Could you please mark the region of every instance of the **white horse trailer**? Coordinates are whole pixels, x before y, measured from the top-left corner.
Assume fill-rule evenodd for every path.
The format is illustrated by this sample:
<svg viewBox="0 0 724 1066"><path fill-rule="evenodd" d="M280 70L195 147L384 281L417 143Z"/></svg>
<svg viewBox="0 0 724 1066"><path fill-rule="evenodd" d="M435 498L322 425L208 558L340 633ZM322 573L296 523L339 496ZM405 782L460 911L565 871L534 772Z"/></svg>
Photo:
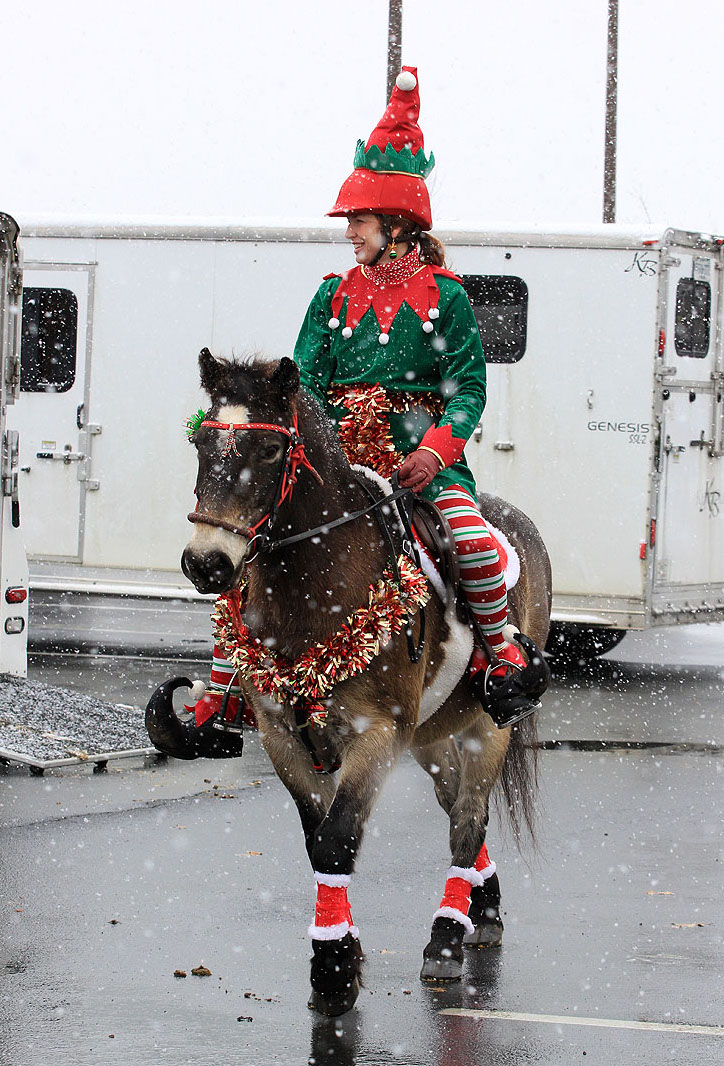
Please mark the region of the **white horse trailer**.
<svg viewBox="0 0 724 1066"><path fill-rule="evenodd" d="M634 230L608 226L573 232L492 232L440 228L453 268L462 276L475 311L489 364L489 399L485 416L466 452L480 486L501 494L528 512L543 533L554 565L554 620L603 633L602 646L624 631L669 623L724 619L724 406L722 238L672 229ZM340 227L208 224L26 224L21 393L12 424L21 431L21 472L25 530L35 586L179 595L184 586L177 564L189 530L184 516L193 504L194 457L185 440L183 422L202 403L197 380L197 352L206 345L217 355L257 351L273 357L290 353L309 300L324 273L349 267L352 259Z"/></svg>
<svg viewBox="0 0 724 1066"><path fill-rule="evenodd" d="M7 408L17 399L20 377L20 333L22 286L22 273L18 241L18 225L9 215L0 214L0 489L0 673L23 677L27 676L28 568L20 525L20 504L18 492L18 432L7 428Z"/></svg>

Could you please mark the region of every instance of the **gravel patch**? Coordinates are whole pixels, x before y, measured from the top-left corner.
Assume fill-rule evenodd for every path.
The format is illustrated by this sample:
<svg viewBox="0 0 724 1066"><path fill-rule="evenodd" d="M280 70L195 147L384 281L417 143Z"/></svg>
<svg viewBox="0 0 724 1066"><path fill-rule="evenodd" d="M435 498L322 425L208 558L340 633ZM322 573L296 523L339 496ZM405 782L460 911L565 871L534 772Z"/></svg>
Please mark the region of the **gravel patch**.
<svg viewBox="0 0 724 1066"><path fill-rule="evenodd" d="M109 703L60 687L0 674L0 748L40 760L83 756L153 747L144 726L144 712L137 708Z"/></svg>

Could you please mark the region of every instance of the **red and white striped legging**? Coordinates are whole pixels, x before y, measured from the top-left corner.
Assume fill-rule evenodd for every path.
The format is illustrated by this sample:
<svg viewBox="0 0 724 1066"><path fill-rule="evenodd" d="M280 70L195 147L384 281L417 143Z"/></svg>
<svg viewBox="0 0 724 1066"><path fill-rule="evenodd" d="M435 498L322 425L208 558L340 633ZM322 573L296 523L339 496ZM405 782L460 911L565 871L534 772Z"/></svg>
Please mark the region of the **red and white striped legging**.
<svg viewBox="0 0 724 1066"><path fill-rule="evenodd" d="M454 485L442 490L433 502L447 519L455 539L459 560L462 587L467 600L490 644L496 651L506 643L502 633L507 621L507 589L497 549L475 500L469 492L460 485ZM220 647L215 644L209 691L224 691L232 678L235 669L224 656ZM230 688L231 696L238 696L241 692L237 683Z"/></svg>
<svg viewBox="0 0 724 1066"><path fill-rule="evenodd" d="M507 621L507 592L505 579L496 545L472 495L460 485L452 485L442 490L433 502L447 519L455 539L460 568L462 589L478 622L492 647L497 650L506 643L502 633Z"/></svg>

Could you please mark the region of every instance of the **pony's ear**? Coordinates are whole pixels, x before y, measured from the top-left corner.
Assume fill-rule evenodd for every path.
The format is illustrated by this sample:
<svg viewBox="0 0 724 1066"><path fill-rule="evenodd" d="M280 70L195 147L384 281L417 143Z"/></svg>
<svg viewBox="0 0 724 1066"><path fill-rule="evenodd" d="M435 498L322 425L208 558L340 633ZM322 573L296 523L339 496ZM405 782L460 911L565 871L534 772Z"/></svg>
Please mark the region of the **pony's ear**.
<svg viewBox="0 0 724 1066"><path fill-rule="evenodd" d="M222 365L217 361L208 348L201 349L199 357L199 363L201 386L209 395L218 388L220 381Z"/></svg>
<svg viewBox="0 0 724 1066"><path fill-rule="evenodd" d="M300 386L300 373L297 364L287 357L282 357L270 380L270 384L275 390L282 401L289 401Z"/></svg>

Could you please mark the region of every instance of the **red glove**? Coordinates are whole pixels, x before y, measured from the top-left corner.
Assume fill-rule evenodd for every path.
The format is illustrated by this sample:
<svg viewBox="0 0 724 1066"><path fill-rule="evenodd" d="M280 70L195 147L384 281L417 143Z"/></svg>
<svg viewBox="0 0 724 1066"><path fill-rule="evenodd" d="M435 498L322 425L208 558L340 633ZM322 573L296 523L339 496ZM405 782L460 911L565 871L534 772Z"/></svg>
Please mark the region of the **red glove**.
<svg viewBox="0 0 724 1066"><path fill-rule="evenodd" d="M431 451L419 449L407 456L398 472L398 480L401 487L408 488L417 493L423 491L432 481L442 468L439 460Z"/></svg>

